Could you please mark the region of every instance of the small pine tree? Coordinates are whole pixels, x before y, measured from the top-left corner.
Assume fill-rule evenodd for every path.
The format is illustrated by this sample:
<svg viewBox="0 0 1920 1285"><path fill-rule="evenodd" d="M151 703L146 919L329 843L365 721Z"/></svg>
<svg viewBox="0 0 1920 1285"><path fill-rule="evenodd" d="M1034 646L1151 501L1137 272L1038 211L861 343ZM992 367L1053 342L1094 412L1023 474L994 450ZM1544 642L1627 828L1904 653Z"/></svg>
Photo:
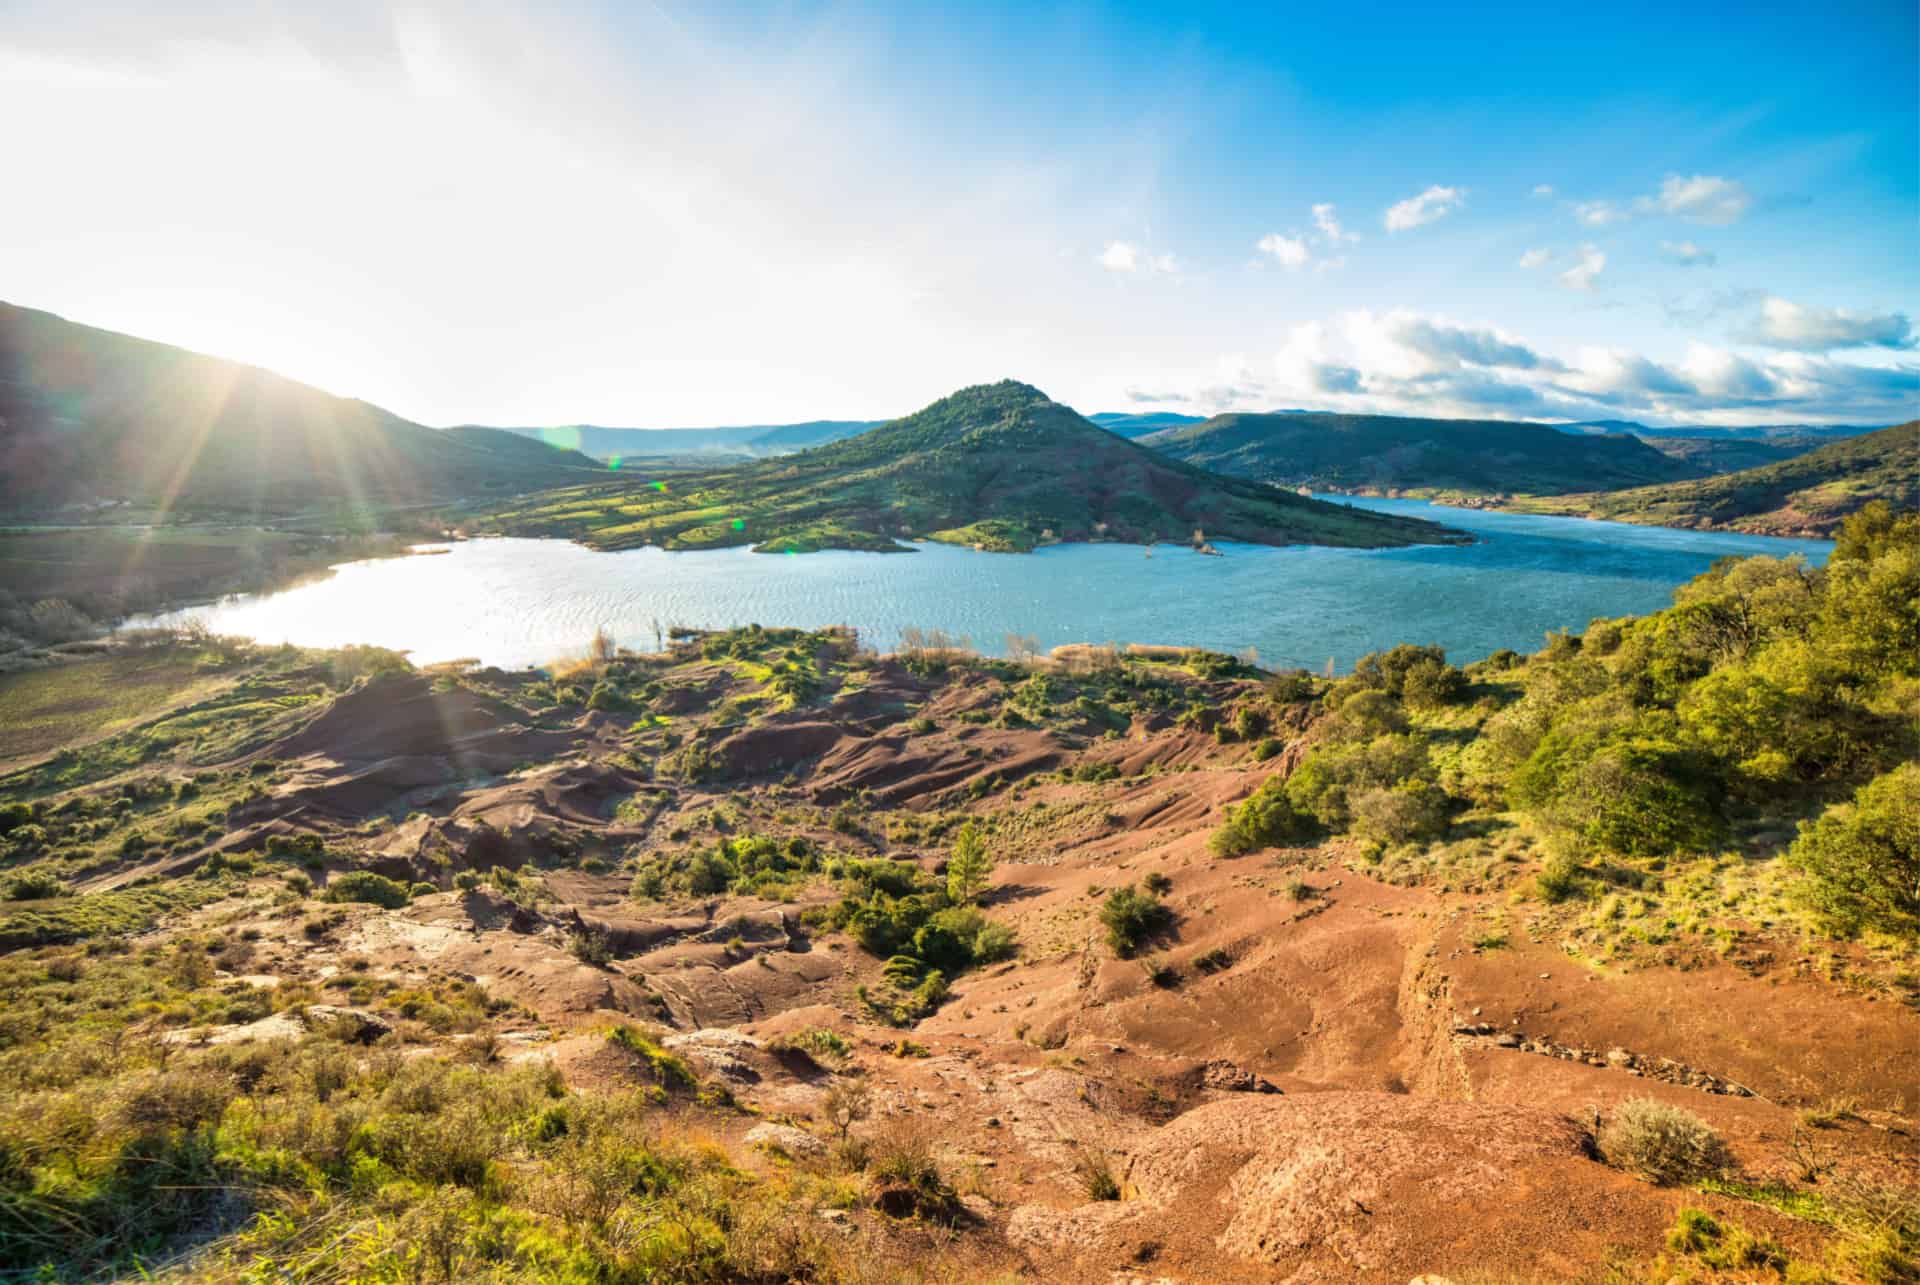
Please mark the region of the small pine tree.
<svg viewBox="0 0 1920 1285"><path fill-rule="evenodd" d="M974 902L984 889L995 864L975 821L969 819L960 830L948 862L947 881L949 899L957 906Z"/></svg>

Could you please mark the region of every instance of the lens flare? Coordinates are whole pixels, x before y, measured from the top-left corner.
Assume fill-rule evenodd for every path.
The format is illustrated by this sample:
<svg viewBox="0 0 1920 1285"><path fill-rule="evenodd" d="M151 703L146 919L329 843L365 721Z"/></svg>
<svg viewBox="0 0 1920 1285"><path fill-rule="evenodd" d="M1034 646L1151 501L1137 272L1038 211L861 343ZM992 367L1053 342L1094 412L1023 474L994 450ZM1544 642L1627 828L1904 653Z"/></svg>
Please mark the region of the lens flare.
<svg viewBox="0 0 1920 1285"><path fill-rule="evenodd" d="M557 449L578 450L581 445L581 433L577 427L568 426L545 427L539 430L540 440Z"/></svg>

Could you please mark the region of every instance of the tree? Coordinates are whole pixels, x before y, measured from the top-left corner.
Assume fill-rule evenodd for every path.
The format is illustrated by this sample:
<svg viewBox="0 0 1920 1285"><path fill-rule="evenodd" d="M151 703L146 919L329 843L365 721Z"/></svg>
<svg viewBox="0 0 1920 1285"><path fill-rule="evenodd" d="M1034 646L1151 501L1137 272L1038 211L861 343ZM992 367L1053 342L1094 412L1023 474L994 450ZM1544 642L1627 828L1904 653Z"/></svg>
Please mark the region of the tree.
<svg viewBox="0 0 1920 1285"><path fill-rule="evenodd" d="M1847 932L1870 928L1911 936L1920 935L1920 765L1907 763L1863 786L1850 804L1833 807L1817 820L1803 826L1789 853L1789 861L1807 874L1803 895L1820 916Z"/></svg>
<svg viewBox="0 0 1920 1285"><path fill-rule="evenodd" d="M976 900L985 887L995 864L976 821L969 819L958 833L948 862L947 883L949 900L958 905L968 904Z"/></svg>

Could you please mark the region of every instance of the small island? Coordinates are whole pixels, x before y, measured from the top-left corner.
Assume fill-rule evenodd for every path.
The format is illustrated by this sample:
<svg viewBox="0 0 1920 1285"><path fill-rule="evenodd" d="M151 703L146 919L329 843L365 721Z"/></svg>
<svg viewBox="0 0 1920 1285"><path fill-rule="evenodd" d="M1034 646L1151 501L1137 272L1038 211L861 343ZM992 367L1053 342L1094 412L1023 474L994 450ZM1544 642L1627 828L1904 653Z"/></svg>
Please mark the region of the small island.
<svg viewBox="0 0 1920 1285"><path fill-rule="evenodd" d="M468 524L474 532L569 538L608 551L653 545L672 550L749 546L758 552L797 554L821 550L910 551L908 540L931 540L998 552L1026 552L1051 543L1108 541L1134 543L1235 541L1269 545L1309 544L1367 548L1467 542L1468 536L1431 522L1322 502L1256 481L1226 477L1163 456L1109 432L1026 384L1008 381L964 389L912 414L851 438L786 457L667 477L621 476L512 501Z"/></svg>

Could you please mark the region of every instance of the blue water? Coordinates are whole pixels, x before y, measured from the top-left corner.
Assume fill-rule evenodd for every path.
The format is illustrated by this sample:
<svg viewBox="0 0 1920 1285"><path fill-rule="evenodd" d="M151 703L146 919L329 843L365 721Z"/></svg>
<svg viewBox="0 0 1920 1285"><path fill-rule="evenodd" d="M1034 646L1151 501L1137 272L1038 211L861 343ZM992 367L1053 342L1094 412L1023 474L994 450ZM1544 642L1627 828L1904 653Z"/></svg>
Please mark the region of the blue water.
<svg viewBox="0 0 1920 1285"><path fill-rule="evenodd" d="M911 554L756 555L745 549L668 553L653 549L601 554L560 540L492 539L459 543L436 555L346 564L331 577L277 594L239 596L191 613L218 632L316 646L368 643L409 651L418 664L466 657L511 668L581 654L596 628L604 627L624 646L652 649L652 623L698 627L851 624L881 649L895 646L903 628L939 629L999 654L1009 634L1032 635L1045 647L1074 642L1165 643L1234 651L1255 647L1263 664L1346 669L1359 655L1403 641L1441 644L1457 662L1474 660L1500 648L1537 649L1546 631L1663 607L1674 588L1726 555L1763 554L1825 562L1830 542L1693 532L1564 518L1476 512L1404 500L1355 499L1356 506L1428 517L1475 534L1477 544L1368 551L1221 544L1222 558L1168 546L1062 545L1025 555L988 554L930 543Z"/></svg>

